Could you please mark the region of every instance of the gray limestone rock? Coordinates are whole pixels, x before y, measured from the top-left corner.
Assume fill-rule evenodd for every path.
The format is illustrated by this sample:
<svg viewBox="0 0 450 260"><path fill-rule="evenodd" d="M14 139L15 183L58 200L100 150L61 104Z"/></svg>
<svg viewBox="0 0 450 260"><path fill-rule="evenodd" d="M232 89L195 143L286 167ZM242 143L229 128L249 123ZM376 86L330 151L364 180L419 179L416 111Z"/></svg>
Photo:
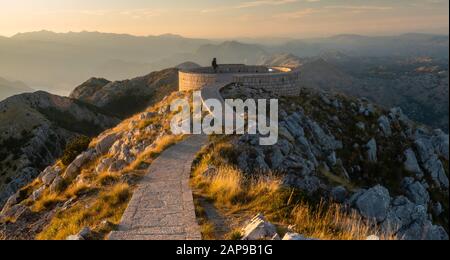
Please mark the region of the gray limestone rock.
<svg viewBox="0 0 450 260"><path fill-rule="evenodd" d="M368 219L374 219L378 222L384 221L387 215L391 200L389 192L385 187L378 185L364 192L356 201L356 206L359 211L361 215Z"/></svg>

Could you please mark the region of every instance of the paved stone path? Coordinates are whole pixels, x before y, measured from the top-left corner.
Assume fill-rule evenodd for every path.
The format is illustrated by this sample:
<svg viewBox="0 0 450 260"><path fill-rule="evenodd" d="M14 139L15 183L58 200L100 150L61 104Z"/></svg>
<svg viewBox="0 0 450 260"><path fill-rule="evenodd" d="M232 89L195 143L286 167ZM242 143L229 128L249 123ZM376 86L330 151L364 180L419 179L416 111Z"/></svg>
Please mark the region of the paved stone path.
<svg viewBox="0 0 450 260"><path fill-rule="evenodd" d="M169 148L160 155L151 165L148 173L143 179L134 194L122 218L118 231L112 232L109 238L111 240L202 240L199 226L196 219L192 193L189 183L192 163L196 154L207 141L207 136L201 135L194 135L189 137L185 140Z"/></svg>

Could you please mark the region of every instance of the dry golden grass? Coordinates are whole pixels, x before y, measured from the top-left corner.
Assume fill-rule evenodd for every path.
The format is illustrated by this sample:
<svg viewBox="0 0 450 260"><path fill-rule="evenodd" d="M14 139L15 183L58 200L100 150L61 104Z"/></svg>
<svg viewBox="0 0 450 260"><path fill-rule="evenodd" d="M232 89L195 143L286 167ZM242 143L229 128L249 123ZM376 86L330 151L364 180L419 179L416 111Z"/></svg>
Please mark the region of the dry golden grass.
<svg viewBox="0 0 450 260"><path fill-rule="evenodd" d="M64 198L58 194L49 192L50 191L45 191L44 193L39 200L36 201L33 206L32 209L34 212L40 212L44 210L54 206L56 204L64 201Z"/></svg>
<svg viewBox="0 0 450 260"><path fill-rule="evenodd" d="M363 220L360 215L355 212L349 213L338 204L329 204L322 202L314 207L314 208L305 203L299 203L292 212L293 223L297 232L308 237L324 240L364 240L371 235L379 235L382 240L391 240L395 239L395 236L391 234L385 234L374 228L374 225Z"/></svg>
<svg viewBox="0 0 450 260"><path fill-rule="evenodd" d="M64 196L67 198L71 198L78 197L84 194L90 190L92 188L86 184L82 183L76 183L76 184L69 186L66 190L63 195Z"/></svg>
<svg viewBox="0 0 450 260"><path fill-rule="evenodd" d="M215 238L215 227L213 223L209 222L206 222L201 225L201 232L203 240L214 240Z"/></svg>
<svg viewBox="0 0 450 260"><path fill-rule="evenodd" d="M154 146L147 149L136 158L137 159L122 171L125 172L129 172L138 169L140 165L144 162L150 163L157 157L165 150L176 143L180 142L186 136L176 135L178 136L172 135L166 135L155 141Z"/></svg>
<svg viewBox="0 0 450 260"><path fill-rule="evenodd" d="M241 172L231 167L220 167L217 172L213 177L207 178L209 181L208 192L217 202L227 204L229 205L232 204L242 196L244 191L243 189L244 183L243 185L244 178Z"/></svg>
<svg viewBox="0 0 450 260"><path fill-rule="evenodd" d="M96 182L97 182L99 186L105 186L112 185L116 183L120 180L121 176L121 174L119 173L103 172L98 175L97 178Z"/></svg>
<svg viewBox="0 0 450 260"><path fill-rule="evenodd" d="M70 235L77 234L83 227L91 227L95 231L97 226L101 221L106 220L114 224L118 224L123 213L131 196L130 187L126 184L120 183L115 185L108 191L104 191L99 194L99 198L90 202L79 203L66 211L58 213L52 220L50 224L37 236L37 239L42 240L63 240Z"/></svg>
<svg viewBox="0 0 450 260"><path fill-rule="evenodd" d="M358 240L365 239L371 235L378 235L383 239L396 239L393 235L380 233L372 224L366 222L356 213L351 213L337 204L321 202L317 203L307 200L304 194L295 189L290 189L283 187L280 177L271 173L255 173L252 178L246 176L236 168L223 164L217 167L216 173L204 175L214 156L210 153L206 153L194 169L191 183L197 193L213 201L216 207L227 216L235 215L241 213L245 215L262 213L271 221L279 226L281 230L287 230L286 226L295 225L295 231L305 236L325 240ZM228 235L227 239L235 239L239 238L239 233L235 230ZM207 219L203 222L208 223Z"/></svg>

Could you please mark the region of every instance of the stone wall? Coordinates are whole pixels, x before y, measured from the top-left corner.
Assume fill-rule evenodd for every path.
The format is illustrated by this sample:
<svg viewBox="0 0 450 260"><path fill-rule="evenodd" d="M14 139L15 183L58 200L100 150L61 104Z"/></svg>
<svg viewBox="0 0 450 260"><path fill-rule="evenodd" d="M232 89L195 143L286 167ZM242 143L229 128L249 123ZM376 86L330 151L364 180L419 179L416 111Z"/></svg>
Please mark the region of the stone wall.
<svg viewBox="0 0 450 260"><path fill-rule="evenodd" d="M255 88L262 88L273 92L283 96L295 96L300 94L300 71L282 67L273 67L269 68L265 66L250 66L239 64L227 64L219 66L216 74L212 68L213 67L206 67L198 68L187 71L179 71L179 91L185 91L198 90L208 85L214 84L227 78L229 82L223 82L226 83L236 83Z"/></svg>
<svg viewBox="0 0 450 260"><path fill-rule="evenodd" d="M297 70L287 72L283 73L266 73L262 74L242 75L234 75L233 82L237 84L241 84L244 86L255 88L261 88L275 93L281 96L299 96L301 88L300 85L300 77L301 73Z"/></svg>
<svg viewBox="0 0 450 260"><path fill-rule="evenodd" d="M208 85L210 85L216 83L217 74L208 74L204 73L204 74L190 72L186 72L180 71L179 74L179 90L181 91L185 91L198 90Z"/></svg>

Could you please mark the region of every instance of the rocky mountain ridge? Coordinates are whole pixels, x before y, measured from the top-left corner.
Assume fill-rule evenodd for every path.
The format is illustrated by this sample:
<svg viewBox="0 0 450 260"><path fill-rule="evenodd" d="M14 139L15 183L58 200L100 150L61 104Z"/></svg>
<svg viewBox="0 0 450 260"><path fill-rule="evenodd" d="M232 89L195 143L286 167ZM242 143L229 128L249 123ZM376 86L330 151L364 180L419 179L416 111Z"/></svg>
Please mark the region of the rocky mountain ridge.
<svg viewBox="0 0 450 260"><path fill-rule="evenodd" d="M106 113L102 113L99 109L75 100L54 95L44 92L37 92L33 93L17 95L0 102L0 172L1 176L0 193L0 205L3 205L8 197L37 176L42 169L52 163L57 157L61 156L65 146L69 140L81 135L95 135L102 130L113 126L120 121L116 118Z"/></svg>
<svg viewBox="0 0 450 260"><path fill-rule="evenodd" d="M299 98L285 99L281 102L279 138L278 145L266 147L257 145L259 136L244 135L231 141L234 146L231 161L240 169L250 175L261 170L280 172L284 177L284 183L289 186L298 188L304 192L308 198L317 201L325 197L353 208L368 220L374 220L384 229L395 234L400 239L448 239L448 184L449 136L440 130L433 130L413 122L398 107L388 111L381 109L364 99L353 99L324 92L303 90ZM274 94L262 94L257 90L230 87L222 92L225 98L267 98Z"/></svg>
<svg viewBox="0 0 450 260"><path fill-rule="evenodd" d="M66 166L59 160L42 171L34 181L10 197L1 213L0 230L0 239L64 239L78 233L84 227L79 227L80 230L73 230L65 227L79 228L77 225L89 225L88 234L82 231L84 237L93 236L97 239L103 239L119 220L125 209L131 193L140 179L144 175L149 164L164 148L183 137L170 136L169 130L171 115L169 109L170 101L175 98L183 98L185 94L175 93L143 111L123 121L116 126L105 131L91 141L87 149L83 151ZM74 221L73 216L81 217Z"/></svg>
<svg viewBox="0 0 450 260"><path fill-rule="evenodd" d="M160 100L162 96L177 90L178 84L178 69L173 68L151 73L145 76L123 81L116 81L112 82L102 78L92 78L75 88L70 95L71 98L79 100L91 104L115 114L123 118L125 118L146 108L156 100Z"/></svg>
<svg viewBox="0 0 450 260"><path fill-rule="evenodd" d="M148 75L130 80L111 82L105 79L92 78L74 90L70 98L52 95L42 91L14 96L0 102L0 155L0 205L3 205L7 198L12 194L35 178L41 170L51 164L62 155L67 143L79 136L95 136L104 130L112 127L128 116L143 110L148 106L159 101L178 87L177 69L168 69L158 72L153 72Z"/></svg>

